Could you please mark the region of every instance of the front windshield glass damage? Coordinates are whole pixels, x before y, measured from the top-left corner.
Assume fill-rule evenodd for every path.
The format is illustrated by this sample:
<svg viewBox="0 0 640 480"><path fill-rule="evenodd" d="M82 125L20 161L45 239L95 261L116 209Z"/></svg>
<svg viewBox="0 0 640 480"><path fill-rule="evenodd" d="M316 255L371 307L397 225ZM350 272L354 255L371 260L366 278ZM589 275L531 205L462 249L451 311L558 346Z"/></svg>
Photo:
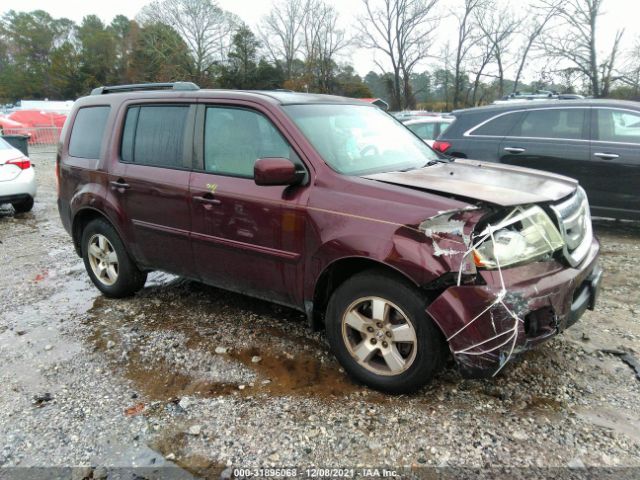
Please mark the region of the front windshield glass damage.
<svg viewBox="0 0 640 480"><path fill-rule="evenodd" d="M313 105L294 105L284 106L285 110L329 166L339 173L347 175L359 175L416 169L441 160L435 152L405 127L387 114L374 106L317 104Z"/></svg>

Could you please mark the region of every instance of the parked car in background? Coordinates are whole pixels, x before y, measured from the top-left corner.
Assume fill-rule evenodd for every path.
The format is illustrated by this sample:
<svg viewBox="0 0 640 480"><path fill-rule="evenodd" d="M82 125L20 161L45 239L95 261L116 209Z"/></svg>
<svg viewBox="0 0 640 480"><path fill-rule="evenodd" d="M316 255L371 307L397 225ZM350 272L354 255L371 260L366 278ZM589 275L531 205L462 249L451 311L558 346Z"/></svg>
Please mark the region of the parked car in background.
<svg viewBox="0 0 640 480"><path fill-rule="evenodd" d="M191 83L102 87L76 102L63 131L56 167L59 179L58 206L62 221L95 286L110 298L131 295L144 286L147 272L158 269L304 311L312 328L324 328L333 352L350 376L374 388L394 392L411 392L430 380L445 362L448 348L463 372L472 375L495 375L514 355L556 335L594 308L602 272L597 263L599 245L592 233L587 198L574 180L543 172L492 164L449 159L441 156L378 107L357 100L333 96L270 91L201 90Z"/></svg>
<svg viewBox="0 0 640 480"><path fill-rule="evenodd" d="M424 110L401 110L403 111L389 112L393 117L402 122L410 120L419 118L432 117L441 117L451 115L447 112L435 112Z"/></svg>
<svg viewBox="0 0 640 480"><path fill-rule="evenodd" d="M453 157L474 159L545 170L577 179L588 195L593 215L624 219L640 219L640 103L610 100L551 100L543 102L515 102L455 111L456 120L434 143L434 149Z"/></svg>
<svg viewBox="0 0 640 480"><path fill-rule="evenodd" d="M402 121L402 123L406 126L422 139L429 145L432 146L436 138L445 131L454 120L455 118L451 116L421 116Z"/></svg>
<svg viewBox="0 0 640 480"><path fill-rule="evenodd" d="M24 213L30 211L33 206L36 193L36 182L34 169L29 158L1 138L0 139L0 204L6 204L10 203L13 207L16 213Z"/></svg>

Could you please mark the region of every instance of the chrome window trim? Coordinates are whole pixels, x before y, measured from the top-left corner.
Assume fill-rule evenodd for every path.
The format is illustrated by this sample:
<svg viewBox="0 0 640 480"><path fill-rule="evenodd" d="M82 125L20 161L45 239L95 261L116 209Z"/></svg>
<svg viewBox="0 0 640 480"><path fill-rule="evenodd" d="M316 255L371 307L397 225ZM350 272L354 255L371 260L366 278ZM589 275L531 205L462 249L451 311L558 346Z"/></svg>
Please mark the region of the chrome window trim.
<svg viewBox="0 0 640 480"><path fill-rule="evenodd" d="M577 106L561 107L553 106L555 107L513 110L508 112L504 112L494 116L484 121L468 130L463 133L463 137L480 138L496 138L513 139L536 140L547 140L575 142L622 145L636 146L640 146L640 143L630 142L623 142L587 139L554 138L546 137L501 136L499 135L483 135L473 134L473 131L479 128L489 122L501 116L534 110L565 109L577 109L581 108L588 109L598 109L624 111L634 113L640 116L640 110L635 110L627 108L600 106Z"/></svg>
<svg viewBox="0 0 640 480"><path fill-rule="evenodd" d="M504 136L498 135L474 135L473 132L484 125L495 119L506 115L532 111L551 110L556 110L560 109L564 110L571 109L582 109L589 110L593 107L587 106L553 106L555 107L540 108L536 108L513 110L508 112L504 112L494 116L484 121L468 130L463 133L464 137L496 138L524 139L545 140L556 140L569 141L588 142L591 140L585 139L555 138L543 137Z"/></svg>

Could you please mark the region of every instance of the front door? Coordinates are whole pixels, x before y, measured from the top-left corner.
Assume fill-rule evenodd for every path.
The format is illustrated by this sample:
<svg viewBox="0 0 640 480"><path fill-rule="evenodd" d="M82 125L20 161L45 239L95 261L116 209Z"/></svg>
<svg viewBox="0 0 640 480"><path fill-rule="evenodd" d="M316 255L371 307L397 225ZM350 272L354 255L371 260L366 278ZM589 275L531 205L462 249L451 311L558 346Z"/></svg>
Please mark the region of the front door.
<svg viewBox="0 0 640 480"><path fill-rule="evenodd" d="M190 238L191 221L189 191L189 180L192 157L192 139L193 121L196 105L146 105L128 107L122 141L121 158L127 168L118 176L111 179L111 189L122 197L123 210L129 217L129 223L134 241L133 249L140 263L147 267L193 277L193 260Z"/></svg>
<svg viewBox="0 0 640 480"><path fill-rule="evenodd" d="M257 186L253 178L253 168L257 158L274 157L285 157L304 168L290 145L266 116L254 110L220 105L201 105L196 126L196 139L202 136L202 142L196 141L197 148L201 148L200 170L191 173L190 192L192 207L192 237L195 265L200 277L207 283L289 305L300 305L302 300L303 254L307 193L307 186Z"/></svg>
<svg viewBox="0 0 640 480"><path fill-rule="evenodd" d="M502 141L499 148L499 162L557 173L577 179L589 194L593 181L591 167L588 161L590 149L588 137L589 127L589 108L545 108L528 110L510 133Z"/></svg>

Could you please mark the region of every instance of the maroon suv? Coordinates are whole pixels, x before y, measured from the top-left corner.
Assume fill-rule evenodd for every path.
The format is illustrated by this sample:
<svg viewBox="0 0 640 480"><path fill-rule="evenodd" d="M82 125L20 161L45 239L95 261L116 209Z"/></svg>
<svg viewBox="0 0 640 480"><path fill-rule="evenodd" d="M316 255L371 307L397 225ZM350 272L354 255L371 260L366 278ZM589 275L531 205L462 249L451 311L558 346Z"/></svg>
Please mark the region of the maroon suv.
<svg viewBox="0 0 640 480"><path fill-rule="evenodd" d="M575 180L529 169L442 157L396 120L374 106L353 99L287 92L203 90L189 83L102 87L76 102L64 128L58 154L59 212L93 283L108 297L123 297L143 288L147 272L158 269L305 311L312 328L324 328L335 355L351 376L375 388L399 393L413 390L428 381L444 363L449 349L461 370L468 374L496 374L517 353L560 332L594 305L601 275L586 196Z"/></svg>

